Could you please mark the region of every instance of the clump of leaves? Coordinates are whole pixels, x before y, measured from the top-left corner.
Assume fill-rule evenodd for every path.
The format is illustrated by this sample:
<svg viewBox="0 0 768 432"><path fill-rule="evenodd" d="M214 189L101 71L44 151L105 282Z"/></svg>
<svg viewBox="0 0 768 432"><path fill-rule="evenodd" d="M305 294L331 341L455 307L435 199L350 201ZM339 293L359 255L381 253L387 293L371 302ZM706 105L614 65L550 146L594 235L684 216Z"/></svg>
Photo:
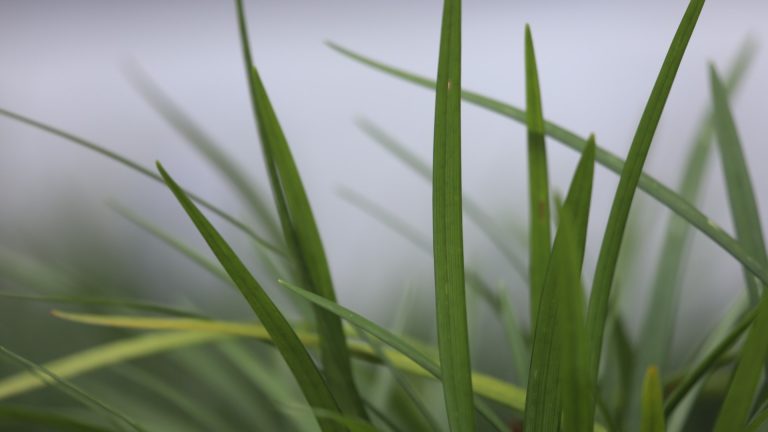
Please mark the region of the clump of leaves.
<svg viewBox="0 0 768 432"><path fill-rule="evenodd" d="M0 114L91 150L166 185L210 248L215 262L162 229L115 204L118 212L236 290L255 313L256 322L235 322L211 318L204 307L184 308L135 299L57 293L53 287L63 281L54 268L20 255L1 254L3 275L35 292L1 292L4 301L30 301L74 305L91 310L86 312L53 311L56 318L93 327L123 329L112 334L115 340L38 364L2 346L0 354L25 369L0 380L0 424L49 430L201 430L286 429L306 431L445 430L466 432L475 430L580 431L712 429L718 431L761 430L768 416L764 373L768 351L768 299L762 294L768 279L768 258L756 200L729 100L753 55L749 45L740 54L724 81L713 66L710 70L712 102L693 144L678 193L642 171L678 71L705 0L690 0L665 58L625 159L598 146L594 134L586 139L545 119L531 28L524 28L526 110L461 88L461 0L445 0L436 81L377 62L333 43L329 46L347 57L401 79L436 90L433 163L422 161L369 121L358 123L373 139L432 184L432 239L365 195L345 189L346 199L433 256L437 339L436 348L373 322L338 303L320 234L291 148L252 59L243 3L238 0L237 12L247 80L273 203L190 117L144 75L133 75L143 97L219 171L246 202L259 224L253 227L184 188L158 162L156 171L78 136L2 108ZM513 253L514 236L504 231L475 201L461 193L461 100L511 118L527 126L529 195L529 259L527 265ZM680 292L679 285L690 227L706 235L744 267L745 300L724 318L691 360L678 371L667 368ZM611 298L634 195L639 188L673 211L638 343L627 338L622 315ZM521 323L508 291L493 291L482 274L464 263L463 230L465 213L495 245L526 284L531 322ZM487 302L502 323L512 356L508 362L516 383L473 370L468 306L474 293ZM595 162L620 175L601 246L589 296L583 276ZM732 237L694 206L713 142L718 143L736 235ZM581 153L566 197L551 209L547 137ZM258 272L249 271L244 254L236 252L202 210L220 217L253 241L265 266ZM44 387L55 387L80 405L55 408L28 394ZM702 389L710 382L718 411L711 425L692 416L697 404L707 403ZM286 312L269 288L277 280L300 317ZM117 373L135 384L128 392L98 384L113 382ZM154 356L161 361L127 369L123 364ZM181 392L177 380L196 381L198 392ZM442 404L427 396L435 388L444 397ZM170 366L180 377L163 376ZM207 395L214 388L225 397Z"/></svg>

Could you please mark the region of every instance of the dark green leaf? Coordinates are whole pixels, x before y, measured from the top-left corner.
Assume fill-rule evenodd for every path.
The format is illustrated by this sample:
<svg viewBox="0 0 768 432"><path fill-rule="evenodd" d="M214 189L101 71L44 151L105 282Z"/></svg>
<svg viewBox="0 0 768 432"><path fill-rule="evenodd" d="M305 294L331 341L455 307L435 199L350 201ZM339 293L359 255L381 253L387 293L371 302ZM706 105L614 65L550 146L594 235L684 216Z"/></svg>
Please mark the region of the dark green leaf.
<svg viewBox="0 0 768 432"><path fill-rule="evenodd" d="M726 89L713 66L710 66L710 75L714 104L714 117L719 146L727 188L732 217L736 228L737 238L748 252L758 259L759 263L764 266L768 265L768 256L756 200L742 146L731 111L729 106ZM750 272L745 268L745 277L747 287L754 305L758 296L758 283Z"/></svg>
<svg viewBox="0 0 768 432"><path fill-rule="evenodd" d="M465 288L463 243L461 163L461 118L460 114L461 90L461 0L444 0L443 15L438 66L435 111L432 208L433 216L433 248L438 342L448 423L452 431L472 432L476 428L472 398L472 389Z"/></svg>
<svg viewBox="0 0 768 432"><path fill-rule="evenodd" d="M337 404L315 364L289 323L271 300L228 244L163 168L159 163L158 168L164 180L197 228L223 267L261 321L272 338L273 342L280 352L291 370L309 404L316 408L331 410L339 410ZM329 431L339 430L338 424L321 419L317 419L323 429Z"/></svg>
<svg viewBox="0 0 768 432"><path fill-rule="evenodd" d="M550 227L549 188L547 160L544 133L544 122L536 60L530 27L526 25L525 34L525 53L528 149L529 207L530 242L529 251L530 299L530 312L532 328L535 328L539 302L544 281L551 249Z"/></svg>
<svg viewBox="0 0 768 432"><path fill-rule="evenodd" d="M610 296L623 237L633 199L651 143L660 119L678 69L704 4L704 0L691 0L679 26L660 71L638 126L623 169L614 199L601 247L590 297L587 319L590 347L590 362L592 381L596 383L598 374Z"/></svg>
<svg viewBox="0 0 768 432"><path fill-rule="evenodd" d="M238 21L245 66L249 85L251 100L274 198L282 226L284 238L297 270L298 281L313 291L332 301L336 298L331 276L324 249L308 198L288 144L258 72L252 61L242 0L238 0ZM316 309L316 318L321 339L321 354L324 371L330 387L345 412L367 420L367 414L353 379L350 357L339 318L323 310Z"/></svg>
<svg viewBox="0 0 768 432"><path fill-rule="evenodd" d="M647 368L657 364L663 375L666 370L665 365L675 330L675 326L680 300L681 277L684 273L687 248L691 235L690 225L683 219L673 213L669 219L657 265L657 270L651 286L652 292L642 325L638 346L642 347L637 353L629 394L631 395L629 424L638 423L640 411L640 389ZM693 204L697 202L710 158L714 133L712 109L707 109L699 124L686 161L681 182L678 189L681 196ZM749 41L742 46L728 76L728 91L732 94L740 83L754 55L753 44Z"/></svg>
<svg viewBox="0 0 768 432"><path fill-rule="evenodd" d="M592 405L593 383L589 383L588 357L581 277L591 197L595 149L594 137L591 137L578 165L563 207L560 226L557 232L541 294L533 340L530 371L526 401L525 420L526 431L533 432L540 431L545 432L558 430L561 419L561 411L565 416L564 420L576 431L590 430L592 426Z"/></svg>
<svg viewBox="0 0 768 432"><path fill-rule="evenodd" d="M714 103L715 123L731 209L738 238L749 252L756 256L763 265L768 264L763 234L754 194L747 166L734 121L729 106L725 89L713 66L710 72ZM768 353L768 296L764 295L760 301L755 319L750 329L722 407L716 423L715 431L722 432L741 429L746 426L756 389L759 382ZM753 299L758 296L758 284L748 272L744 274Z"/></svg>

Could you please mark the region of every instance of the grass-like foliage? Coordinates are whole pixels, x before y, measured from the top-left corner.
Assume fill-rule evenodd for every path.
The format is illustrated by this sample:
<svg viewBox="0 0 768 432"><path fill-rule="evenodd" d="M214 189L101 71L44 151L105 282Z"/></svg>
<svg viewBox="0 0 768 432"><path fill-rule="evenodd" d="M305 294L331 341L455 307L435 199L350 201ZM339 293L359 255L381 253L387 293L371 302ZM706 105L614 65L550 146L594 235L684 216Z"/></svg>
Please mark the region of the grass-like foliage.
<svg viewBox="0 0 768 432"><path fill-rule="evenodd" d="M111 201L112 210L213 277L225 296L235 296L255 314L251 322L218 316L204 304L162 302L125 293L94 290L101 283L19 252L0 250L0 278L16 288L0 290L0 302L56 304L51 317L34 325L59 324L100 335L99 343L29 357L0 340L0 356L8 361L0 382L0 430L120 431L259 430L336 431L510 431L545 432L714 430L718 432L765 430L768 416L768 295L768 257L756 193L730 102L754 54L748 43L722 78L713 64L709 69L711 101L689 149L678 188L670 188L642 171L705 1L691 0L666 53L625 159L600 148L594 135L584 138L546 119L531 28L521 29L520 57L524 60L525 110L462 88L462 0L444 0L436 79L418 76L330 43L330 47L354 61L435 91L433 160L423 160L371 120L357 120L357 126L377 144L432 186L432 235L354 188L342 187L339 195L433 259L435 317L415 310L407 299L392 315L394 325L383 325L340 304L309 197L287 138L252 56L244 1L234 2L246 81L264 164L242 167L138 67L130 75L140 94L227 181L253 217L244 221L183 187L158 163L154 170L86 139L1 107L0 115L101 155L165 186L187 216L179 221L195 228L210 250L199 250L134 212ZM508 139L527 143L528 225L518 231L528 234L527 255L520 237L462 191L462 102L466 101L524 124L528 135ZM680 282L686 271L687 241L696 230L706 235L743 269L742 297L706 336L685 361L672 361L671 347L681 298ZM636 192L640 189L671 211L654 273L647 280L649 307L634 332L616 298L621 255L632 253L630 216ZM486 275L464 258L464 221L475 225L516 278L518 285L495 287ZM714 148L720 156L734 234L718 226L696 206ZM589 223L596 163L620 175L605 227ZM548 153L560 150L550 142L562 143L581 154L563 199L549 185ZM474 343L486 336L476 328L478 303L491 314L503 335L494 351ZM433 320L437 344L416 337L409 320ZM588 268L587 228L601 234L595 269ZM225 236L241 236L253 245L257 258L236 250ZM11 313L2 323L22 333L27 322ZM486 355L501 358L501 370L480 370ZM254 184L249 174L264 169L269 185ZM221 231L222 220L236 230Z"/></svg>

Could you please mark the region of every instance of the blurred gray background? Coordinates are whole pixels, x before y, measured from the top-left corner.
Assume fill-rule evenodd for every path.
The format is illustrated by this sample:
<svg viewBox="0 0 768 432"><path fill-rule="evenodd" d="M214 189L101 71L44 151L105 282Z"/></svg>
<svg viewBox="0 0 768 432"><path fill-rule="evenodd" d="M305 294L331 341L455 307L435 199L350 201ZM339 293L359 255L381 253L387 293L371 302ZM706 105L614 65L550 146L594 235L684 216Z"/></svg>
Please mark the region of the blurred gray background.
<svg viewBox="0 0 768 432"><path fill-rule="evenodd" d="M391 315L381 303L409 285L419 289L430 306L431 259L338 196L338 188L344 185L368 196L430 234L430 187L368 138L354 125L355 118L367 117L427 159L431 158L434 94L344 59L323 44L327 39L380 60L430 77L435 75L441 10L440 1L256 1L246 1L254 57L295 154L318 219L342 302L386 321ZM139 64L268 190L248 97L232 1L1 1L0 9L0 106L70 131L149 165L160 159L178 181L239 215L248 214L218 175L141 98L125 76L126 65ZM466 1L463 9L463 86L521 106L524 102L523 31L526 22L532 26L538 58L545 117L584 135L595 131L602 146L624 157L664 56L687 2L678 0L637 2L595 1L570 2ZM109 252L97 252L144 276L147 291L166 293L169 268L180 290L200 289L209 279L200 279L193 266L113 213L103 202L113 198L203 249L203 244L168 191L113 162L11 120L0 118L0 240L4 249L21 250L54 262L67 263L75 251L86 257L97 253L89 245L100 244ZM680 70L645 170L674 188L697 123L710 100L706 63L713 60L724 72L739 47L750 36L762 49L768 41L768 2L711 0L705 7ZM516 123L471 106L465 106L463 128L464 186L510 233L524 232L527 217L525 129ZM686 275L681 323L696 317L709 324L744 288L736 262L701 235L696 234ZM768 158L765 141L768 94L768 55L761 49L733 106L764 220L768 224L768 172L760 168ZM635 227L643 244L627 302L627 310L639 312L650 284L659 242L670 212L639 193L640 216ZM473 225L466 224L467 260L513 290L523 316L527 311L523 286ZM601 167L597 172L586 274L591 276L617 177ZM702 206L708 216L732 230L718 158L711 163ZM552 187L564 192L578 154L549 140ZM236 232L217 222L243 248Z"/></svg>

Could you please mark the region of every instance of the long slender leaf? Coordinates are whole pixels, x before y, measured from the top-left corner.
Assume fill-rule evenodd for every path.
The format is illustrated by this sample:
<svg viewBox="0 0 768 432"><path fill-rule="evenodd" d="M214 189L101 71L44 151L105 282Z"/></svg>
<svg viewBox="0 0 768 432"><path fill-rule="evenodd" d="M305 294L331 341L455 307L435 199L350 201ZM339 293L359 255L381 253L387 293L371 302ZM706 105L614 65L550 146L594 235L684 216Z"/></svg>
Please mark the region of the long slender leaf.
<svg viewBox="0 0 768 432"><path fill-rule="evenodd" d="M768 284L768 268L761 266L755 257L745 251L743 247L721 227L672 190L654 178L646 174L641 174L638 187L662 204L683 218L707 236L764 282ZM423 87L435 89L435 81L376 61L329 42L331 48L351 59L388 74ZM470 91L463 91L462 98L466 101L521 123L527 123L526 111L495 99ZM585 138L550 121L545 121L545 129L546 135L581 153L587 142ZM624 160L603 148L596 148L596 161L616 173L621 173L625 164Z"/></svg>
<svg viewBox="0 0 768 432"><path fill-rule="evenodd" d="M762 265L768 265L768 255L753 187L750 178L749 171L734 120L728 102L726 89L714 67L710 66L710 78L714 102L714 120L728 193L729 202L738 240L742 243L747 251L757 258ZM754 305L758 296L759 284L746 268L745 277L747 287Z"/></svg>
<svg viewBox="0 0 768 432"><path fill-rule="evenodd" d="M536 319L551 249L550 227L551 223L549 205L549 186L547 160L544 133L544 122L538 73L533 42L530 27L526 24L525 35L526 102L527 112L528 148L529 210L530 242L529 253L530 297L530 312L532 328L535 328Z"/></svg>
<svg viewBox="0 0 768 432"><path fill-rule="evenodd" d="M556 236L542 290L533 341L525 414L525 426L527 431L551 431L558 430L561 418L561 411L566 411L573 430L581 431L585 421L588 429L592 423L591 405L587 405L588 413L578 403L591 403L591 392L586 366L585 325L583 321L583 309L579 314L579 308L583 307L583 301L573 301L581 291L581 269L586 241L586 233L591 197L595 149L594 137L591 137L576 169L563 209L563 218ZM567 376L562 375L564 364L570 364ZM564 395L560 382L569 381ZM580 396L574 400L574 392L581 392ZM565 322L564 316L577 321ZM578 352L562 352L567 349L573 349ZM580 350L585 356L579 356Z"/></svg>
<svg viewBox="0 0 768 432"><path fill-rule="evenodd" d="M262 324L244 323L193 319L98 315L73 313L54 311L53 315L59 318L84 324L122 328L156 330L177 330L179 334L188 333L199 336L204 335L221 337L226 335L248 337L271 343L271 337ZM386 349L385 352L389 359L399 370L422 377L441 377L438 363L425 354L424 350L380 327L363 317L336 304L282 281L287 288L310 301L337 314L357 327L380 339L395 350ZM473 373L474 388L477 395L499 403L518 412L522 412L525 401L525 392L518 387L481 373ZM350 340L350 350L363 360L378 361L369 345ZM297 329L297 334L304 345L318 346L318 334Z"/></svg>
<svg viewBox="0 0 768 432"><path fill-rule="evenodd" d="M119 163L162 184L162 178L150 169L115 152L75 135L49 125L7 110L0 108L0 115L7 117L66 140L102 155ZM246 234L262 247L277 255L284 255L283 250L265 239L244 223L197 195L187 191L188 196L193 200Z"/></svg>
<svg viewBox="0 0 768 432"><path fill-rule="evenodd" d="M197 344L204 343L223 338L220 334L192 332L183 333L175 332L160 332L107 343L72 354L46 364L45 368L60 377L66 379L75 377L83 373L134 359L148 356L157 353ZM0 400L5 399L31 391L45 386L46 382L36 374L29 372L6 377L0 380Z"/></svg>
<svg viewBox="0 0 768 432"><path fill-rule="evenodd" d="M438 65L435 110L432 211L433 215L433 248L438 344L443 380L443 387L449 427L453 431L472 432L476 428L472 398L472 389L465 288L463 241L461 167L461 0L444 0L443 14Z"/></svg>
<svg viewBox="0 0 768 432"><path fill-rule="evenodd" d="M339 410L337 403L312 359L289 323L231 248L158 162L158 168L164 180L197 228L219 261L262 322L291 370L309 404L316 408L331 410ZM322 430L334 431L339 429L335 423L317 418Z"/></svg>
<svg viewBox="0 0 768 432"><path fill-rule="evenodd" d="M658 369L654 367L649 367L644 378L642 393L642 405L641 432L665 432L665 426L663 404L663 396L660 378L659 377Z"/></svg>
<svg viewBox="0 0 768 432"><path fill-rule="evenodd" d="M288 144L258 72L252 60L242 0L237 0L238 22L243 55L253 108L274 198L282 226L284 238L298 271L298 281L313 291L331 300L336 298L331 276L324 249L308 198ZM349 353L339 317L316 308L316 318L321 339L321 352L322 362L329 385L343 410L367 420L367 414L353 379Z"/></svg>
<svg viewBox="0 0 768 432"><path fill-rule="evenodd" d="M562 377L562 422L569 430L585 432L591 431L594 409L591 405L594 388L590 388L589 378L588 347L585 318L586 307L580 273L582 262L578 259L584 254L577 249L576 240L580 227L575 226L574 215L571 216L569 207L564 207L561 213L558 235L563 237L562 244L568 251L559 257L560 263L551 263L563 273L560 277L566 281L561 294L559 350L560 373ZM582 193L591 193L591 189ZM594 165L594 158L590 163Z"/></svg>
<svg viewBox="0 0 768 432"><path fill-rule="evenodd" d="M128 77L138 92L148 104L216 168L248 204L267 231L271 240L279 242L281 237L275 216L268 205L268 201L236 162L224 152L218 144L179 106L157 85L145 71L135 65L128 72Z"/></svg>
<svg viewBox="0 0 768 432"><path fill-rule="evenodd" d="M711 66L710 73L715 110L715 123L727 186L732 215L739 240L744 244L746 249L756 256L764 264L768 264L763 234L754 194L742 148L728 102L725 89L715 69ZM749 332L715 426L715 432L721 432L744 428L747 424L752 403L768 353L768 296L763 295L759 303L757 314ZM745 273L747 285L753 298L757 296L758 284L749 273Z"/></svg>
<svg viewBox="0 0 768 432"><path fill-rule="evenodd" d="M678 28L667 54L638 126L622 172L605 231L596 269L590 298L587 319L588 330L590 337L590 362L592 382L597 382L602 347L611 289L614 281L616 266L629 213L647 155L678 69L704 4L704 0L691 0Z"/></svg>
<svg viewBox="0 0 768 432"><path fill-rule="evenodd" d="M646 370L650 365L658 365L663 374L668 351L673 337L680 296L680 280L684 271L687 246L691 235L690 225L674 213L669 219L663 244L657 265L657 271L653 281L651 298L643 322L638 345L642 347L637 353L630 391L632 398L629 424L635 423L639 417L640 394L639 390ZM711 149L714 133L712 109L708 109L698 125L696 134L689 152L678 190L681 196L695 204L700 193L701 186L711 153ZM751 41L747 41L740 49L730 70L727 81L728 94L733 94L741 82L745 72L753 58L754 48Z"/></svg>

